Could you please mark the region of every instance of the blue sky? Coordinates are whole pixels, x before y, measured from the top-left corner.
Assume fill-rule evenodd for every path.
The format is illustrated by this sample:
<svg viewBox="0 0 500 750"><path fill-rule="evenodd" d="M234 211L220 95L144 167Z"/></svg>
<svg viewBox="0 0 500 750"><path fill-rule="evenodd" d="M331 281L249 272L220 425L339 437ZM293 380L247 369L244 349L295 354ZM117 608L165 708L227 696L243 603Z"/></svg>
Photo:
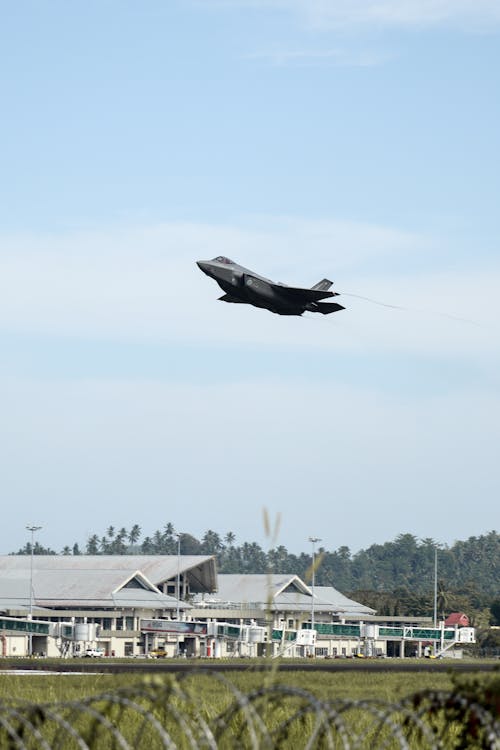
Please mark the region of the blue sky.
<svg viewBox="0 0 500 750"><path fill-rule="evenodd" d="M40 541L57 549L108 527L140 524L147 535L171 520L178 529L200 535L208 528L265 544L261 509L283 516L279 541L295 551L308 548L307 536L320 535L327 549L346 544L355 550L406 531L446 543L498 527L500 408L499 349L500 11L495 0L218 0L123 1L20 3L4 6L0 28L0 367L2 427L0 431L0 490L7 513L0 529L0 551L9 552L25 544L27 522L43 524ZM338 291L404 307L396 310L345 295L346 311L326 318L282 319L260 310L220 305L217 288L193 263L223 253L281 282L309 285L328 275Z"/></svg>

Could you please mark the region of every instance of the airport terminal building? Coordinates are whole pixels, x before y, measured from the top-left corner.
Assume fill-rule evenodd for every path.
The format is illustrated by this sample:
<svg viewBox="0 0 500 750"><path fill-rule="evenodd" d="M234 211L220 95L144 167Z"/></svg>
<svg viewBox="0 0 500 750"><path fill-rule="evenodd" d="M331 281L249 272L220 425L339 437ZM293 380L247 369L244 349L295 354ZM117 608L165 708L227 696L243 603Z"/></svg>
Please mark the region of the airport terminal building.
<svg viewBox="0 0 500 750"><path fill-rule="evenodd" d="M5 656L41 655L67 657L103 654L117 657L154 655L200 657L260 656L266 654L288 657L315 656L328 658L353 656L420 655L425 643L433 642L445 650L459 642L473 642L474 633L472 628L433 629L429 618L382 618L372 609L345 596L332 587L310 586L297 575L283 574L245 575L218 574L214 556L168 556L112 555L44 556L10 555L0 557L0 655Z"/></svg>
<svg viewBox="0 0 500 750"><path fill-rule="evenodd" d="M189 601L193 595L215 590L217 578L215 558L211 556L84 556L34 556L32 569L30 556L22 555L0 556L0 653L6 656L25 655L31 645L32 653L54 656L74 655L84 651L90 645L101 649L107 655L123 656L144 653L148 645L141 628L142 621L150 618L188 619L191 608ZM28 637L28 624L31 620L45 625ZM17 631L12 628L13 620L19 623Z"/></svg>

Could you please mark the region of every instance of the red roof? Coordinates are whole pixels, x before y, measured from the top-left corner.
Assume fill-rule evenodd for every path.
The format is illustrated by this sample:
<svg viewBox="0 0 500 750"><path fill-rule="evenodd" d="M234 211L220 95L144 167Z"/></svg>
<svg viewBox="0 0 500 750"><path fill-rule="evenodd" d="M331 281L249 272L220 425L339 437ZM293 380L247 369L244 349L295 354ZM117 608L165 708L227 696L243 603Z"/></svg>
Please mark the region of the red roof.
<svg viewBox="0 0 500 750"><path fill-rule="evenodd" d="M452 626L456 626L467 627L470 625L468 616L464 613L457 612L449 614L445 621L445 626L447 627Z"/></svg>

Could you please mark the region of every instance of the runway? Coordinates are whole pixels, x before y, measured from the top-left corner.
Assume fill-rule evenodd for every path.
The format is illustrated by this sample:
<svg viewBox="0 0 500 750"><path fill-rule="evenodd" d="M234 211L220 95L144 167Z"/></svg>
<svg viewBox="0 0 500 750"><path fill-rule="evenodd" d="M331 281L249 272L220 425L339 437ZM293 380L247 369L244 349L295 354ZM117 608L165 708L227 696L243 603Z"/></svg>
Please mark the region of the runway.
<svg viewBox="0 0 500 750"><path fill-rule="evenodd" d="M200 671L227 673L235 672L262 672L277 666L280 672L326 672L333 673L348 672L379 673L412 673L416 672L437 673L473 673L500 670L500 663L496 661L471 661L418 659L350 660L310 660L271 662L247 660L223 661L201 661L197 659L174 660L160 659L151 660L147 659L125 661L88 659L84 663L80 660L62 660L56 663L43 660L1 665L3 674L42 673L106 674L140 673L149 674L170 674Z"/></svg>

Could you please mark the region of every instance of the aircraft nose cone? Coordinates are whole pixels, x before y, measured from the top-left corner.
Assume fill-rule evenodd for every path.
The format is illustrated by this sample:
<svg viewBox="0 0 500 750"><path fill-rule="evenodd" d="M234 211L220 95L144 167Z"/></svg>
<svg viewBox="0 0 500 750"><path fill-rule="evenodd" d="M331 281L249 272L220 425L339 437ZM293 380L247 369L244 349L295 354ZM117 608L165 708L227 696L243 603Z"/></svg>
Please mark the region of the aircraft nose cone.
<svg viewBox="0 0 500 750"><path fill-rule="evenodd" d="M205 261L197 261L196 263L199 268L205 273L207 273L209 267L209 263Z"/></svg>

